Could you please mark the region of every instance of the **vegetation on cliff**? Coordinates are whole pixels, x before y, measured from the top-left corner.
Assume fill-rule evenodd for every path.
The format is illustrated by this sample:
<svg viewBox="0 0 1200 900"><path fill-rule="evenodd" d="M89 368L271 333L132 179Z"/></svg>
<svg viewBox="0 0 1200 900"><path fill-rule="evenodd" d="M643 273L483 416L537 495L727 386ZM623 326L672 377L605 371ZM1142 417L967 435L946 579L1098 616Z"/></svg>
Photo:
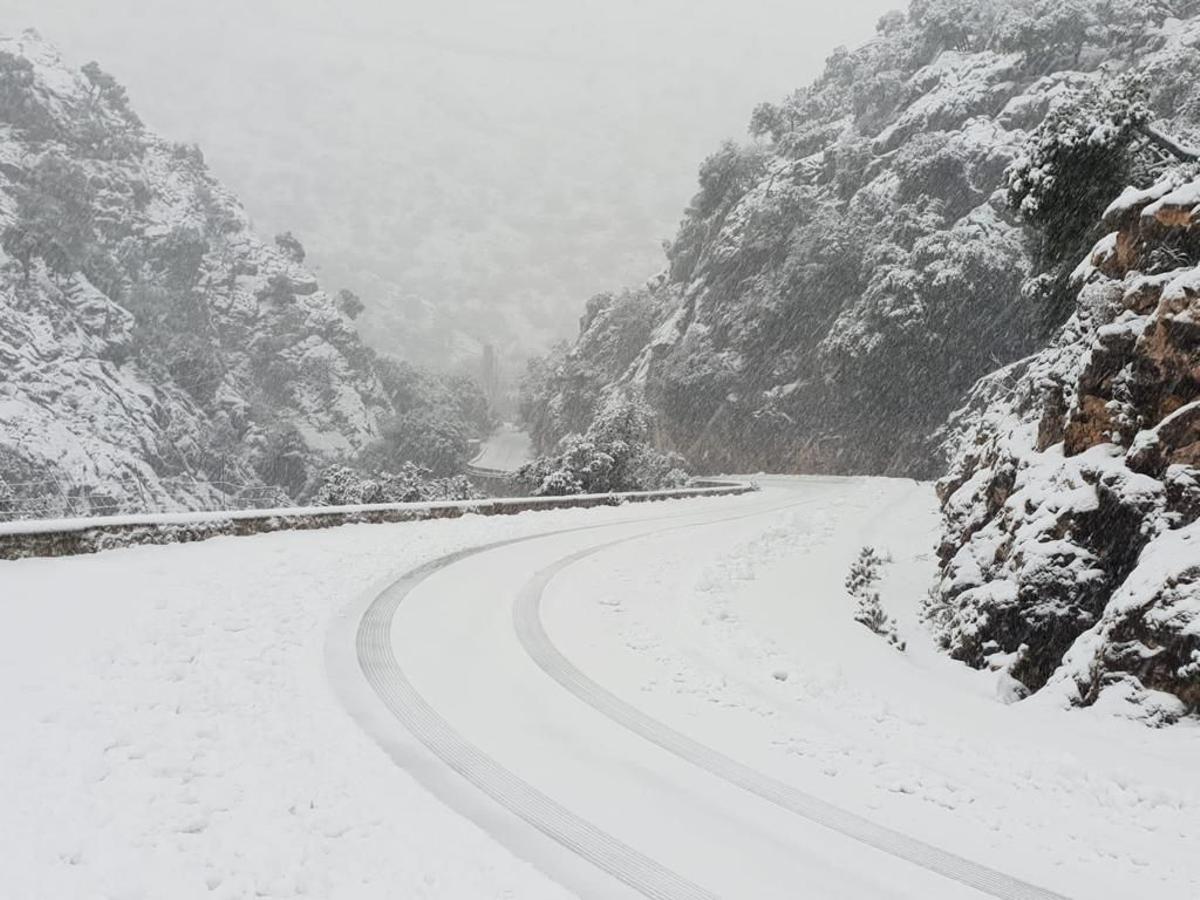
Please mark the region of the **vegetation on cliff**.
<svg viewBox="0 0 1200 900"><path fill-rule="evenodd" d="M0 41L0 457L0 515L27 516L285 503L310 496L320 470L336 459L391 470L410 460L445 475L462 468L470 439L486 427L486 405L469 384L428 376L379 357L361 342L352 323L363 303L347 292L329 296L304 266L304 248L290 233L269 244L258 238L238 201L211 176L197 147L168 143L145 128L120 85L94 62L74 71L35 33Z"/></svg>
<svg viewBox="0 0 1200 900"><path fill-rule="evenodd" d="M1103 704L1161 725L1200 709L1200 350L1200 178L1194 165L1169 168L1149 190L1128 189L1109 207L1101 222L1106 233L1071 278L1079 292L1076 310L1047 348L984 379L951 423L947 443L951 471L938 483L944 514L940 580L929 601L931 619L949 653L977 667L1004 668L1029 691L1045 690L1079 705Z"/></svg>
<svg viewBox="0 0 1200 900"><path fill-rule="evenodd" d="M1165 161L1188 155L1179 142L1200 113L1200 93L1191 74L1200 54L1183 4L1113 0L921 0L880 20L876 39L855 50L835 50L819 80L777 103L760 104L750 119L751 142L721 146L700 168L699 189L666 251L666 271L642 288L589 301L577 342L536 365L526 386L525 413L544 451L569 431L582 431L609 393L635 391L653 407L658 445L681 452L701 469L801 471L935 475L940 469L936 432L977 378L1042 346L1072 311L1069 271L1095 238L1099 213L1124 185L1148 186Z"/></svg>

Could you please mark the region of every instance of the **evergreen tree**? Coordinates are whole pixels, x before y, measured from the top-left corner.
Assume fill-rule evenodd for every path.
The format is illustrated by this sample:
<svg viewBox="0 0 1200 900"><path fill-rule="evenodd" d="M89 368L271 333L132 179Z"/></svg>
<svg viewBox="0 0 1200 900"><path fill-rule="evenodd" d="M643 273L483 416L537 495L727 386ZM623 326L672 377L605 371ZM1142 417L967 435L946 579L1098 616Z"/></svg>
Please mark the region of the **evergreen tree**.
<svg viewBox="0 0 1200 900"><path fill-rule="evenodd" d="M342 288L338 293L337 298L339 308L346 316L352 320L354 319L365 310L365 305L355 293L347 289Z"/></svg>
<svg viewBox="0 0 1200 900"><path fill-rule="evenodd" d="M274 241L276 245L284 254L288 258L292 261L298 264L302 264L306 258L306 252L300 241L295 237L291 231L285 231L275 236Z"/></svg>
<svg viewBox="0 0 1200 900"><path fill-rule="evenodd" d="M879 594L873 587L879 578L879 570L882 560L872 547L864 546L852 565L844 583L847 591L857 602L854 619L885 639L903 653L907 644L898 637L895 620L885 612Z"/></svg>

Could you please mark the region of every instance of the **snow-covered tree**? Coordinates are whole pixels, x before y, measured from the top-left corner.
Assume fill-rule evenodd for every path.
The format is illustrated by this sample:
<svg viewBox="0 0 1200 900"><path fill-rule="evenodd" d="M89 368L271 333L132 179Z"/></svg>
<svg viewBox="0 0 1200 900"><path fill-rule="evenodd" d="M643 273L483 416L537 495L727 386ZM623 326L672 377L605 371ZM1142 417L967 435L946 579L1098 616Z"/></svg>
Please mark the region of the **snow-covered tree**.
<svg viewBox="0 0 1200 900"><path fill-rule="evenodd" d="M909 21L919 32L925 44L927 55L931 57L941 50L954 50L964 52L978 51L989 47L994 39L1001 7L992 0L911 0L908 13Z"/></svg>
<svg viewBox="0 0 1200 900"><path fill-rule="evenodd" d="M427 469L410 463L406 463L394 470L385 472L372 472L341 465L330 466L323 471L313 501L315 505L329 506L478 499L482 496L464 476L440 478Z"/></svg>
<svg viewBox="0 0 1200 900"><path fill-rule="evenodd" d="M81 71L92 87L94 99L103 103L121 115L131 125L140 126L141 122L130 106L126 89L113 76L102 69L97 62L91 61L83 66Z"/></svg>
<svg viewBox="0 0 1200 900"><path fill-rule="evenodd" d="M879 594L874 588L880 576L879 569L883 561L872 547L864 546L852 565L845 581L846 590L856 601L855 621L865 626L875 633L883 637L893 646L903 652L907 644L898 637L895 620L887 614L883 607Z"/></svg>
<svg viewBox="0 0 1200 900"><path fill-rule="evenodd" d="M1088 83L1059 98L1006 171L1009 205L1027 222L1036 227L1042 243L1037 264L1041 271L1024 285L1027 295L1043 302L1052 321L1060 320L1071 303L1069 276L1083 252L1099 236L1096 232L1099 217L1111 199L1127 185L1147 187L1166 162L1200 162L1200 155L1155 126L1149 102L1149 83L1145 73L1133 73Z"/></svg>
<svg viewBox="0 0 1200 900"><path fill-rule="evenodd" d="M1077 255L1078 246L1110 199L1131 181L1134 143L1144 131L1150 119L1144 80L1130 76L1080 88L1057 103L1029 138L1007 172L1009 202L1025 220L1039 227L1045 236L1048 252L1054 258Z"/></svg>
<svg viewBox="0 0 1200 900"><path fill-rule="evenodd" d="M286 257L294 262L299 264L304 262L306 257L306 252L302 244L294 235L291 231L286 231L276 235L274 241L277 247L283 252Z"/></svg>
<svg viewBox="0 0 1200 900"><path fill-rule="evenodd" d="M649 490L679 487L687 483L683 460L677 454L661 453L650 444L649 410L645 402L633 397L619 396L609 400L585 435L571 434L563 438L555 455L542 457L523 467L518 474L518 479L532 488L535 494L541 495Z"/></svg>
<svg viewBox="0 0 1200 900"><path fill-rule="evenodd" d="M348 289L342 289L337 293L337 298L339 309L349 318L353 320L364 311L366 307L358 295Z"/></svg>

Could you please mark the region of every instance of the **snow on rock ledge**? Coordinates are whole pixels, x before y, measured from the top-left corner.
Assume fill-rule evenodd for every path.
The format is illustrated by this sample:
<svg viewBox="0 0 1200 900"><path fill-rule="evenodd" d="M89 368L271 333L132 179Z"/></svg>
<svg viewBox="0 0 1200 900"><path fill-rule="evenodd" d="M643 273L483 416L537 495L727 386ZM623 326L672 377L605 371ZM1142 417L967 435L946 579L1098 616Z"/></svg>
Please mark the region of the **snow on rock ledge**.
<svg viewBox="0 0 1200 900"><path fill-rule="evenodd" d="M974 666L1004 669L1029 690L1078 705L1097 705L1161 725L1200 711L1200 404L1200 179L1174 178L1145 191L1126 191L1104 216L1111 229L1078 271L1082 283L1076 312L1048 348L978 382L966 407L954 415L945 448L950 459L949 473L939 484L944 519L940 580L931 596L928 612L948 652Z"/></svg>

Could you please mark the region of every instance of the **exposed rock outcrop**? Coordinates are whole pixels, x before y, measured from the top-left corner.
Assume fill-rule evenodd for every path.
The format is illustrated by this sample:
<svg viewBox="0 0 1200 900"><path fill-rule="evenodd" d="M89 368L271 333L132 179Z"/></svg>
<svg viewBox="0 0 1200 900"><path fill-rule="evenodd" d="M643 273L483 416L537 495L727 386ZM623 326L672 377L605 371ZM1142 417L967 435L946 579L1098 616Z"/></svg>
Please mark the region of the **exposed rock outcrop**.
<svg viewBox="0 0 1200 900"><path fill-rule="evenodd" d="M969 405L953 419L947 444L952 468L939 485L945 519L941 578L929 608L949 652L972 665L1005 668L1025 686L1084 705L1106 702L1160 724L1200 710L1200 357L1200 181L1182 169L1143 191L1128 190L1103 217L1110 231L1076 273L1081 286L1078 309L1049 348L980 382Z"/></svg>

